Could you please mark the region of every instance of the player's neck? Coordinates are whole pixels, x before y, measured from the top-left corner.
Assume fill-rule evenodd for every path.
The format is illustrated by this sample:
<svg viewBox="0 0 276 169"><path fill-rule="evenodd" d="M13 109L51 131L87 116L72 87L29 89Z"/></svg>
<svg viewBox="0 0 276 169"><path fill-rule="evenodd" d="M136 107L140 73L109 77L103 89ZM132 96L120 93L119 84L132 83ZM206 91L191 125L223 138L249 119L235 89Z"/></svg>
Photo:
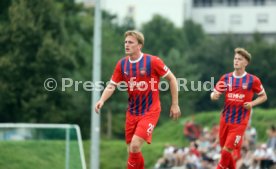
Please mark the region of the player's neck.
<svg viewBox="0 0 276 169"><path fill-rule="evenodd" d="M237 76L243 76L245 73L245 69L235 69L234 71L234 75Z"/></svg>
<svg viewBox="0 0 276 169"><path fill-rule="evenodd" d="M130 61L136 61L141 57L142 53L143 52L139 52L135 53L131 55L129 55L130 59L129 57Z"/></svg>

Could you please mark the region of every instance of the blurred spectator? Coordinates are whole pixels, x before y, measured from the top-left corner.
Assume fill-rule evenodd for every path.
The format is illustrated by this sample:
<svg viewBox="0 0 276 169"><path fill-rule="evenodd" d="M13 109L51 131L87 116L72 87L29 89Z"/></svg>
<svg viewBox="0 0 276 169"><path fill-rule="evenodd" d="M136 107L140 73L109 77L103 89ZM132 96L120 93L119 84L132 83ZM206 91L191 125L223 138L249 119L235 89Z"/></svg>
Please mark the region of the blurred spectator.
<svg viewBox="0 0 276 169"><path fill-rule="evenodd" d="M253 158L254 162L261 168L259 169L270 169L270 168L276 161L276 157L274 152L271 148L267 148L267 146L266 144L262 144L258 146L258 148L254 151ZM254 166L254 163L253 164Z"/></svg>
<svg viewBox="0 0 276 169"><path fill-rule="evenodd" d="M211 138L211 142L215 142L216 139L218 139L219 129L219 124L215 123L212 125L212 127L210 133L210 138L211 136L210 140Z"/></svg>
<svg viewBox="0 0 276 169"><path fill-rule="evenodd" d="M253 156L252 152L247 148L249 147L244 147L244 145L241 149L241 159L237 161L237 169L249 169L252 164Z"/></svg>
<svg viewBox="0 0 276 169"><path fill-rule="evenodd" d="M267 132L268 136L267 147L273 149L275 152L276 150L276 129L274 125L273 124Z"/></svg>
<svg viewBox="0 0 276 169"><path fill-rule="evenodd" d="M257 132L255 128L250 125L248 125L248 126L245 133L244 138L244 143L245 141L249 149L253 150L253 148L254 150L256 145L257 139Z"/></svg>
<svg viewBox="0 0 276 169"><path fill-rule="evenodd" d="M195 141L192 141L191 143L190 141L190 145L189 149L190 147L190 152L191 152L197 156L198 157L200 157L200 152L198 150L198 145Z"/></svg>
<svg viewBox="0 0 276 169"><path fill-rule="evenodd" d="M168 144L166 144L163 152L163 156L157 160L157 161L154 168L156 169L163 168L169 168L174 166L176 160L174 155L175 149L176 148L172 145Z"/></svg>
<svg viewBox="0 0 276 169"><path fill-rule="evenodd" d="M187 154L185 158L186 168L189 169L196 169L200 168L200 160L198 156L196 155L192 149L191 148L188 154Z"/></svg>
<svg viewBox="0 0 276 169"><path fill-rule="evenodd" d="M190 121L188 121L184 124L183 133L186 138L190 141L194 141L199 138L201 131L200 132L200 127L197 125L193 123L195 122L188 120Z"/></svg>
<svg viewBox="0 0 276 169"><path fill-rule="evenodd" d="M198 144L198 151L202 154L203 154L207 153L209 149L211 146L211 144L209 140L210 136L210 134L208 133L207 133L203 134L203 135L199 137Z"/></svg>

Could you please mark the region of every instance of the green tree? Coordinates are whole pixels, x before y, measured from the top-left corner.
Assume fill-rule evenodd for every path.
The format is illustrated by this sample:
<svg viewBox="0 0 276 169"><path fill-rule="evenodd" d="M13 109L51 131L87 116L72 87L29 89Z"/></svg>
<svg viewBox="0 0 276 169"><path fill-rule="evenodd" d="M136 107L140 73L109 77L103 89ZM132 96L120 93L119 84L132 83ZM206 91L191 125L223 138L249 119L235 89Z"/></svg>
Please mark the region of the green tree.
<svg viewBox="0 0 276 169"><path fill-rule="evenodd" d="M46 91L43 86L44 80L50 77L57 79L59 85L61 77L65 77L71 71L75 68L74 60L70 55L70 49L67 48L66 43L68 39L65 28L63 15L53 1L44 0L40 1L14 0L9 8L7 24L1 25L0 38L0 69L1 71L0 90L1 106L0 104L1 121L6 122L59 122L63 121L66 116L66 112L70 110L70 95L65 92L61 92L60 88L53 92Z"/></svg>
<svg viewBox="0 0 276 169"><path fill-rule="evenodd" d="M276 92L274 88L276 84L276 70L274 69L274 65L276 65L276 58L274 57L276 50L276 44L274 43L270 43L263 38L260 34L256 33L253 38L253 39L248 45L248 49L252 56L252 60L248 67L248 72L254 74L259 77L265 89L268 96L268 99L264 104L260 105L267 108L270 107L275 107L276 105L276 100L273 98L276 96Z"/></svg>
<svg viewBox="0 0 276 169"><path fill-rule="evenodd" d="M175 48L176 49L180 49L183 44L181 43L182 37L180 30L175 27L173 23L169 20L159 15L155 15L149 22L144 24L142 27L142 31L144 34L145 38L145 42L144 51L153 54L153 55L164 56L166 57L171 49Z"/></svg>

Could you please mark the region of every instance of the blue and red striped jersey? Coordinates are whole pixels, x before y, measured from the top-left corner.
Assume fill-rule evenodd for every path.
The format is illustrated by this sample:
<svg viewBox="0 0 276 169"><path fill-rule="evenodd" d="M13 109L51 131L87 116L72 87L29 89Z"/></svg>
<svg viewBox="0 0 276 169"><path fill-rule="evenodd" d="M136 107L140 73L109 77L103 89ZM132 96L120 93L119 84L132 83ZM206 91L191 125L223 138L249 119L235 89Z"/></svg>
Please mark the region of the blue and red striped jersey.
<svg viewBox="0 0 276 169"><path fill-rule="evenodd" d="M215 91L219 92L220 93L225 93L225 100L224 107L222 111L222 118L224 118L224 122L226 123L239 124L247 124L250 117L250 114L251 110L248 110L242 107L245 102L251 102L255 93L259 95L263 93L264 91L263 87L259 78L251 74L245 72L242 76L235 76L233 72L232 73L228 73L222 76L215 86Z"/></svg>
<svg viewBox="0 0 276 169"><path fill-rule="evenodd" d="M144 114L150 111L156 112L160 112L161 110L159 95L158 85L160 81L160 77L165 77L170 71L168 68L159 57L146 54L141 54L140 58L134 61L131 61L129 56L122 58L117 64L114 71L111 79L111 83L127 86L128 96L128 106L127 111L133 115L139 116Z"/></svg>

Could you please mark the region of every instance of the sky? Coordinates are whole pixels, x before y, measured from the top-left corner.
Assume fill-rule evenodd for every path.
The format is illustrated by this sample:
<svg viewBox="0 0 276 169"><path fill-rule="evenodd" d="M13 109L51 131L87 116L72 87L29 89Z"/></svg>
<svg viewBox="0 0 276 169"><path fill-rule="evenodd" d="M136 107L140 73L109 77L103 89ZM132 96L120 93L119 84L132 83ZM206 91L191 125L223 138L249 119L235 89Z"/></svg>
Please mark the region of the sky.
<svg viewBox="0 0 276 169"><path fill-rule="evenodd" d="M127 15L129 7L133 7L134 8L134 12L133 12L136 25L136 26L140 27L142 24L151 20L154 14L158 14L172 21L177 27L181 27L183 22L184 14L183 10L184 8L184 1L186 0L101 0L101 4L102 8L108 11L112 14L117 14L118 18L119 16L119 21L122 22L124 17Z"/></svg>

